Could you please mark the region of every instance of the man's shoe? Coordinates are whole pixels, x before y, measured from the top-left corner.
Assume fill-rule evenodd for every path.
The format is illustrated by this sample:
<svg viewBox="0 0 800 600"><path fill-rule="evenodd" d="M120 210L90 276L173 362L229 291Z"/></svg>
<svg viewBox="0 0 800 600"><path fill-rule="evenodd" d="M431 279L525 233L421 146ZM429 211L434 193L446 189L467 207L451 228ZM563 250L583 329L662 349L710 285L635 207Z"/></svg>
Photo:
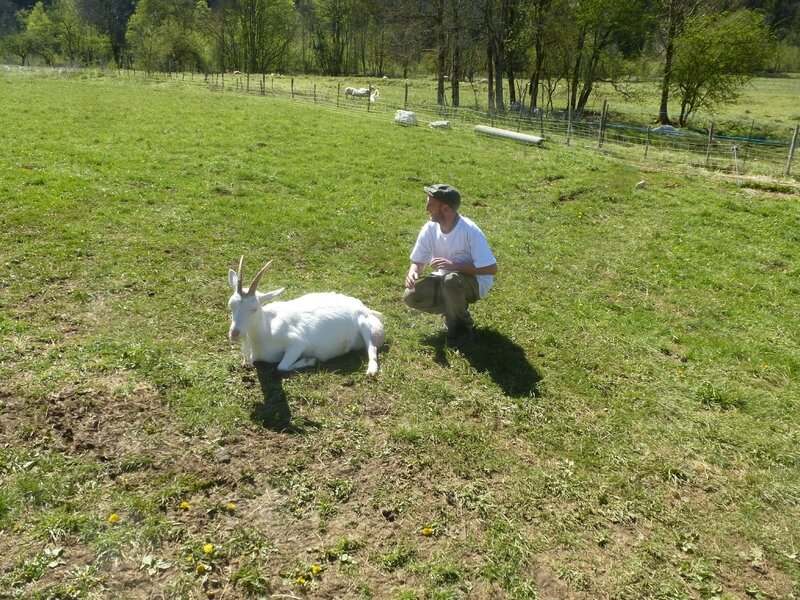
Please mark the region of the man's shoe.
<svg viewBox="0 0 800 600"><path fill-rule="evenodd" d="M474 327L470 326L461 326L448 337L448 345L453 348L462 348L474 340Z"/></svg>

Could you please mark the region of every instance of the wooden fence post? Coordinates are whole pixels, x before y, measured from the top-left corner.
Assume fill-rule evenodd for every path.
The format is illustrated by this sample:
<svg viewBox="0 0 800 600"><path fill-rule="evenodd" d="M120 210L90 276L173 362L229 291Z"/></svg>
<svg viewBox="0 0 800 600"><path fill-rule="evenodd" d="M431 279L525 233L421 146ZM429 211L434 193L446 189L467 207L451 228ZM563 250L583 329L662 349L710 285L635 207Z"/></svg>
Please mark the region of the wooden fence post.
<svg viewBox="0 0 800 600"><path fill-rule="evenodd" d="M340 81L337 85L336 104L337 108L339 107L340 97L340 89L341 85Z"/></svg>
<svg viewBox="0 0 800 600"><path fill-rule="evenodd" d="M798 132L800 131L800 124L797 124L794 131L790 146L785 173L786 177L790 176L792 163L794 154L796 148L798 136Z"/></svg>
<svg viewBox="0 0 800 600"><path fill-rule="evenodd" d="M605 123L607 108L607 100L604 101L601 113L599 129L598 136L598 148L602 148L603 144L604 123Z"/></svg>
<svg viewBox="0 0 800 600"><path fill-rule="evenodd" d="M291 81L291 98L294 99L294 79L292 76Z"/></svg>
<svg viewBox="0 0 800 600"><path fill-rule="evenodd" d="M644 158L646 159L647 157L649 146L651 127L648 125L646 133L645 146Z"/></svg>
<svg viewBox="0 0 800 600"><path fill-rule="evenodd" d="M566 142L567 146L571 145L572 129L572 114L571 107L568 102L568 108L567 115L568 119L567 126L567 140Z"/></svg>
<svg viewBox="0 0 800 600"><path fill-rule="evenodd" d="M404 110L407 110L408 98L408 89L409 85L407 81L405 84L404 104Z"/></svg>
<svg viewBox="0 0 800 600"><path fill-rule="evenodd" d="M542 107L540 110L539 108L540 126L540 135L543 139L544 137L544 110Z"/></svg>
<svg viewBox="0 0 800 600"><path fill-rule="evenodd" d="M314 103L318 103L317 102L316 83L314 83L313 88L313 93Z"/></svg>
<svg viewBox="0 0 800 600"><path fill-rule="evenodd" d="M710 159L712 151L713 140L714 126L713 120L709 128L709 132L707 146L706 162L705 165L707 169L710 163Z"/></svg>
<svg viewBox="0 0 800 600"><path fill-rule="evenodd" d="M367 111L369 114L370 110L370 106L372 98L371 94L372 88L371 83L372 82L368 81L368 86L367 91L368 89L367 102Z"/></svg>

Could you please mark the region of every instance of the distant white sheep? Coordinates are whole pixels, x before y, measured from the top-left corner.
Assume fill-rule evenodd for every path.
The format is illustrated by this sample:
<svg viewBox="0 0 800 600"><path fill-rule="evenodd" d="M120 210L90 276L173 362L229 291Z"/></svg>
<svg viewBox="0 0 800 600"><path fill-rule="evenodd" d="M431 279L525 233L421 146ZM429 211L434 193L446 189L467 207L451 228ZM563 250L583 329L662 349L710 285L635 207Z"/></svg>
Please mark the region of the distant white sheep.
<svg viewBox="0 0 800 600"><path fill-rule="evenodd" d="M366 374L374 377L378 371L377 353L384 342L384 328L379 318L381 313L368 309L359 299L335 293L311 293L286 302L269 302L286 289L282 288L264 293L258 292L257 287L263 274L271 264L271 260L260 270L246 292L242 288L242 255L238 271L229 270L228 281L233 293L228 302L231 313L230 340L241 341L244 361L248 365L257 362L278 363L278 370L286 372L314 365L318 360L324 361L357 349L367 348L369 362Z"/></svg>
<svg viewBox="0 0 800 600"><path fill-rule="evenodd" d="M348 96L356 98L367 98L368 96L370 102L375 102L379 95L379 90L373 87L367 88L361 88L345 87L345 96Z"/></svg>

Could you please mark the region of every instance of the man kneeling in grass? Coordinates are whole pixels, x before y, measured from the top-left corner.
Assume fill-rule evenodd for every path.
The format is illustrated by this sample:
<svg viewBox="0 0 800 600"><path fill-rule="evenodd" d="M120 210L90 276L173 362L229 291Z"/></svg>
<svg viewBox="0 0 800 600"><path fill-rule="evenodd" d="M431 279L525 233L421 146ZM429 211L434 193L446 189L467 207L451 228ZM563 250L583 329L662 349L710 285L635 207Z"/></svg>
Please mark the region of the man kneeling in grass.
<svg viewBox="0 0 800 600"><path fill-rule="evenodd" d="M435 184L424 187L427 194L426 208L431 220L422 227L410 256L412 262L405 281L404 301L409 307L429 313L445 315L445 322L448 332L448 344L453 347L462 347L473 339L475 325L467 306L484 297L492 286L497 269L497 264L484 234L474 222L459 213L461 198L459 191L447 184ZM433 270L428 276L419 279L428 264Z"/></svg>

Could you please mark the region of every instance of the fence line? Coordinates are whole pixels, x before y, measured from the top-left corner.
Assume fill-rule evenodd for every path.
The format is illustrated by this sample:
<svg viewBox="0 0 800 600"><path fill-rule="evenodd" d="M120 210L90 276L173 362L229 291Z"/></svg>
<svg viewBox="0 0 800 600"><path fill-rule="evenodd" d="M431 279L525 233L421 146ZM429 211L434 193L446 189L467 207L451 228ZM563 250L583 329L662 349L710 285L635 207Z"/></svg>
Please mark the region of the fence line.
<svg viewBox="0 0 800 600"><path fill-rule="evenodd" d="M113 76L145 82L168 81L175 85L200 86L212 91L267 96L323 106L332 110L372 118L378 117L393 118L395 110L401 108L416 112L417 120L423 125L434 121L449 120L454 124L466 125L485 124L542 137L550 144L563 144L618 155L624 159L680 168L705 168L735 175L738 179L744 175L800 179L797 154L799 123L795 128L790 140L766 139L720 135L712 122L706 131L667 130L615 121L615 116L626 112L612 110L605 100L600 116L586 115L581 120L569 111L534 111L533 115L520 112L489 112L467 107L440 106L424 99L415 101L409 94L410 84L388 79L381 82L381 93L376 102L344 96L339 82L327 85L308 78L307 88L293 77L258 74L259 84L251 87L250 74L243 73L223 74L151 73L120 71L102 71L102 76ZM70 70L58 69L58 75ZM376 85L374 81L367 80L368 85ZM749 124L752 133L755 120Z"/></svg>

